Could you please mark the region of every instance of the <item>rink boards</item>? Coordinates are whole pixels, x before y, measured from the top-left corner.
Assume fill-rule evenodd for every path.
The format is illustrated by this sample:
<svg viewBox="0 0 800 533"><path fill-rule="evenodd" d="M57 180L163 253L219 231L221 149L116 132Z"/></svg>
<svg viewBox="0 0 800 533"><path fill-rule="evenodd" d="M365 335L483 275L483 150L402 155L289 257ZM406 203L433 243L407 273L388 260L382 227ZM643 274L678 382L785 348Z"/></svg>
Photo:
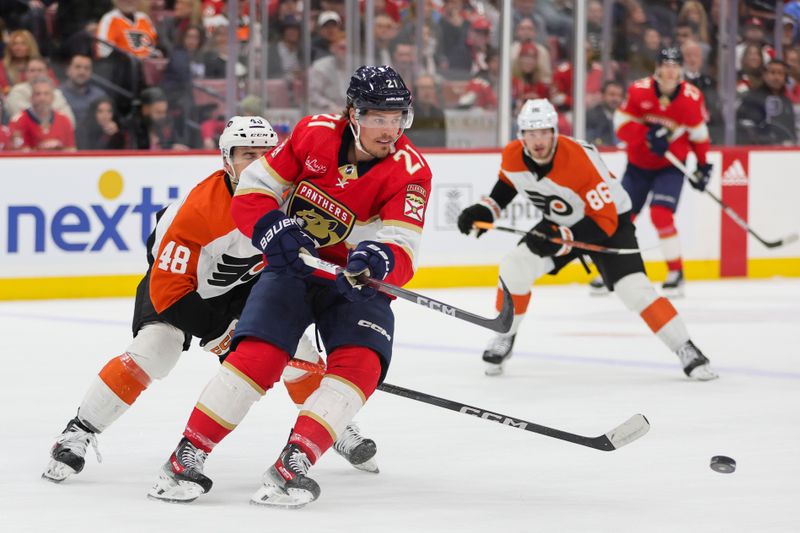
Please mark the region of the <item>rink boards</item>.
<svg viewBox="0 0 800 533"><path fill-rule="evenodd" d="M155 213L166 204L185 195L197 182L219 168L220 156L205 153L112 155L95 153L64 156L3 156L0 160L0 174L6 178L0 200L0 299L115 296L131 295L146 266L144 241L154 225ZM489 193L495 181L500 158L499 150L474 152L432 151L425 154L434 176L432 193L426 209L426 225L414 287L486 286L495 284L499 259L517 242L514 235L491 233L477 240L460 235L454 224L460 210ZM736 148L711 151L710 157L715 169L709 189L734 208L763 238L774 240L800 230L800 211L794 206L800 196L800 181L793 175L800 166L800 150L776 149L763 150ZM800 276L800 243L769 250L736 226L710 198L686 186L677 216L688 278ZM650 275L656 279L664 275L655 231L645 210L637 222L637 232ZM539 215L531 203L518 197L505 211L500 223L525 229L535 224ZM571 265L557 276L542 281L561 284L589 279L579 265ZM603 156L611 171L621 177L626 161L624 152L603 152Z"/></svg>

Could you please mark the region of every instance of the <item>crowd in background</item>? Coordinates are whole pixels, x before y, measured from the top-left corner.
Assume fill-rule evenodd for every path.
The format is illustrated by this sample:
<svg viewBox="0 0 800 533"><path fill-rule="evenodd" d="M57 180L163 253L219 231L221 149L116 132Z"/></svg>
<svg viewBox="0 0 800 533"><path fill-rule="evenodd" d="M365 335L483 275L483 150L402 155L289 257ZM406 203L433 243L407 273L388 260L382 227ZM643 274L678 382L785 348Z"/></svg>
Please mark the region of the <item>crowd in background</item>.
<svg viewBox="0 0 800 533"><path fill-rule="evenodd" d="M239 57L228 57L227 2L220 0L0 0L0 150L149 149L179 150L214 147L224 124L222 98L228 61L235 60L234 71L240 83L239 113L270 115L270 108L302 108L306 94L309 113L340 113L350 72L346 71L348 49L344 0L310 0L311 65L303 69L302 30L303 3L296 0L269 0L268 44L259 43L261 16L250 17L248 0L241 0L236 28ZM406 0L374 0L374 27L360 30L373 32L377 64L391 64L414 90L416 123L408 133L416 144L426 147L446 146L446 111L480 109L493 113L514 113L527 98L548 97L561 112L561 132L571 133L573 0L513 0L513 43L511 49L511 110L498 110L500 16L498 0L426 0L423 31L417 32L417 3ZM586 69L587 139L599 145L617 146L611 119L630 82L653 73L658 52L664 46L679 46L683 53L686 79L698 87L706 98L712 142L721 143L724 129L717 78L719 0L617 0L613 3L610 62L605 70L601 63L604 6L600 0L587 1ZM800 0L786 2L783 20L775 21L774 0L738 1L740 28L736 50L737 88L736 136L738 144L796 144L800 101ZM266 53L269 96L266 109L245 83L249 53ZM782 57L775 57L774 24L781 24Z"/></svg>

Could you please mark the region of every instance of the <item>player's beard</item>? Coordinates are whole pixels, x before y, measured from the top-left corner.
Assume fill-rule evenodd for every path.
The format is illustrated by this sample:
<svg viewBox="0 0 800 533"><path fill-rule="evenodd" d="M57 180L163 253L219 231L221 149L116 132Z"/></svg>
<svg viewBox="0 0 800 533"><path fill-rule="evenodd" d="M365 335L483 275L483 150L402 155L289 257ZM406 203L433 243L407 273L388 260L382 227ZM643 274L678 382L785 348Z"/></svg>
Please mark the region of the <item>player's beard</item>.
<svg viewBox="0 0 800 533"><path fill-rule="evenodd" d="M397 139L390 136L383 136L369 143L375 145L371 148L367 149L368 153L374 157L380 159L387 157L391 152L395 142Z"/></svg>

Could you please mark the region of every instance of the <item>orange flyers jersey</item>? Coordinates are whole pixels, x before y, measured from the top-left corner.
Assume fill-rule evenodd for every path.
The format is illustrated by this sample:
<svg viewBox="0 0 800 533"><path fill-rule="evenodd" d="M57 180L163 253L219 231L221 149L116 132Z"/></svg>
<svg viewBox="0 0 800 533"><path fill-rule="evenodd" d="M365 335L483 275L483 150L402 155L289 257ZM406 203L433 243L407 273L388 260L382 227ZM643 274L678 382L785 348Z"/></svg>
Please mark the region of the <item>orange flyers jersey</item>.
<svg viewBox="0 0 800 533"><path fill-rule="evenodd" d="M157 40L157 33L151 20L145 13L137 11L134 16L133 20L126 16L118 9L113 9L104 15L99 22L97 33L98 38L108 42L121 49L141 58L150 57L155 48ZM111 53L113 48L98 42L97 49L98 58L108 57Z"/></svg>
<svg viewBox="0 0 800 533"><path fill-rule="evenodd" d="M150 274L150 297L156 311L161 313L188 293L195 291L204 299L217 297L253 279L263 267L262 255L236 227L230 213L231 193L226 182L224 170L218 170L193 188L185 198L170 205L159 219L154 232L155 239L150 252L154 259Z"/></svg>
<svg viewBox="0 0 800 533"><path fill-rule="evenodd" d="M431 171L426 161L404 135L398 139L394 153L376 162L361 175L354 164L339 164L343 138L350 136L346 120L339 115L315 115L301 120L287 140L243 171L233 204L233 216L244 233L252 234L254 225L266 212L279 206L288 216L305 221L304 230L316 241L321 258L340 264L346 263L348 251L362 241L371 240L387 243L395 255L395 266L385 281L400 285L411 279L418 254L431 182Z"/></svg>
<svg viewBox="0 0 800 533"><path fill-rule="evenodd" d="M542 213L545 218L559 225L571 227L585 217L589 217L610 236L617 230L617 215L631 210L631 200L619 181L608 170L594 146L559 134L557 138L557 147L552 163L552 169L544 176L537 176L526 164L522 140L511 141L503 150L499 179L514 187L518 193L525 195Z"/></svg>

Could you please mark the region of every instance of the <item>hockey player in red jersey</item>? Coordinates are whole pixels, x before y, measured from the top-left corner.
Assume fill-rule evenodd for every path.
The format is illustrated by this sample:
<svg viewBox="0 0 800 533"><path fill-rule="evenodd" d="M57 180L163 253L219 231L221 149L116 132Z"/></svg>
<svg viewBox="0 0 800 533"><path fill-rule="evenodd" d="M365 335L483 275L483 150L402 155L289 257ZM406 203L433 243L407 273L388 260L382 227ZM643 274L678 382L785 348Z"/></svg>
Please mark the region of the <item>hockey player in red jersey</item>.
<svg viewBox="0 0 800 533"><path fill-rule="evenodd" d="M543 98L525 102L517 120L520 137L504 147L499 177L489 197L463 210L458 219L458 229L465 234L470 234L476 221L492 223L519 192L524 195L542 212L543 219L532 229L546 236L591 243L613 248L638 248L634 227L630 219L631 200L616 178L607 169L595 147L589 144L558 134L558 116L552 104ZM668 299L659 296L647 278L640 254L618 255L588 252L611 288L629 309L639 314L660 340L676 353L687 376L697 380L710 380L718 377L710 368L709 361L692 342L682 320ZM510 331L493 338L483 354L488 376L501 374L503 362L511 355L515 338L531 298L531 285L543 275L553 274L586 252L540 238L529 233L514 250L503 258L500 265L500 276L506 283L514 301L515 317ZM498 310L502 303L502 291L498 290Z"/></svg>
<svg viewBox="0 0 800 533"><path fill-rule="evenodd" d="M83 469L87 447L91 444L97 452L97 436L125 413L152 381L164 378L176 364L182 352L189 348L192 337L198 337L203 348L217 356L223 356L228 352L233 331L248 295L263 266L262 255L236 227L230 213L231 198L244 168L278 143L278 137L266 119L259 117L236 116L229 121L219 140L224 169L217 171L200 183L181 201L174 203L158 214L156 226L147 243L149 270L137 288L133 320L134 339L122 354L109 360L89 387L75 417L71 420L52 448L50 461L43 475L46 480L60 482ZM318 387L320 379L287 368L286 385L293 400L299 404ZM365 441L374 456L375 442L360 437L357 427L349 426L335 448L349 460L360 444ZM295 356L316 363L320 359L317 353L305 335ZM357 468L377 469L372 459L354 463ZM361 445L358 459L364 459L364 450Z"/></svg>
<svg viewBox="0 0 800 533"><path fill-rule="evenodd" d="M663 156L668 150L684 162L690 150L697 157L697 169L689 184L703 192L710 178L712 166L706 159L710 145L709 132L706 124L708 117L702 92L693 85L683 80L682 67L682 54L678 48L665 48L660 51L654 75L634 82L629 88L626 100L615 112L614 125L618 138L625 143L628 163L622 182L632 201L632 219L638 215L650 194L650 218L659 235L662 253L669 269L663 288L668 295L679 296L683 294L684 278L680 243L674 219L684 180L683 174ZM597 295L607 291L608 281L598 278L592 281L592 289Z"/></svg>
<svg viewBox="0 0 800 533"><path fill-rule="evenodd" d="M389 298L358 281L362 274L402 286L412 278L430 189L431 172L425 160L402 133L412 123L411 95L400 76L390 67L362 66L355 71L349 83L344 116L322 114L303 118L286 141L245 170L231 209L237 225L266 256L266 267L252 291L236 331L233 351L202 393L176 449L164 465L148 496L167 501L191 501L210 490L213 481L203 473L205 459L217 444L239 424L251 406L276 383L307 326L314 322L328 353L327 372L318 389L306 401L276 462L268 467L251 501L256 504L297 508L319 498L320 486L307 475L310 468L330 446L385 377L391 359L394 321ZM347 266L336 278L309 268L300 257L305 252Z"/></svg>

